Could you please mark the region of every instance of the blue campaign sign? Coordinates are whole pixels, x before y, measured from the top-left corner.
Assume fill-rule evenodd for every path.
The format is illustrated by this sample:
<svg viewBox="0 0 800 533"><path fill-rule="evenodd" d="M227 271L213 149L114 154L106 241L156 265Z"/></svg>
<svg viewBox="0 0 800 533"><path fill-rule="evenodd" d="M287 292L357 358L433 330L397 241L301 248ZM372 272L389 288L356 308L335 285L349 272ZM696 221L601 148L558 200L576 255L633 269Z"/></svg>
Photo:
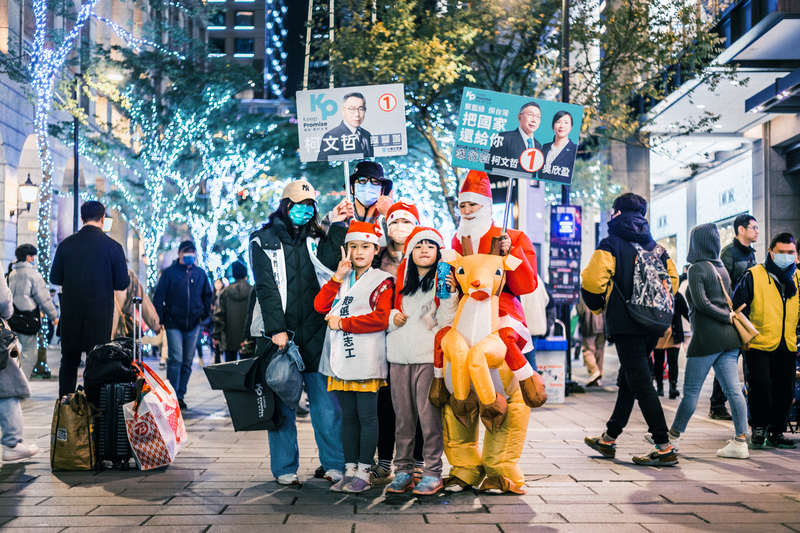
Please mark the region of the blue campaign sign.
<svg viewBox="0 0 800 533"><path fill-rule="evenodd" d="M485 171L492 174L516 178L535 179L569 185L571 181L583 117L583 106L568 104L466 87L463 92L452 160L453 166Z"/></svg>

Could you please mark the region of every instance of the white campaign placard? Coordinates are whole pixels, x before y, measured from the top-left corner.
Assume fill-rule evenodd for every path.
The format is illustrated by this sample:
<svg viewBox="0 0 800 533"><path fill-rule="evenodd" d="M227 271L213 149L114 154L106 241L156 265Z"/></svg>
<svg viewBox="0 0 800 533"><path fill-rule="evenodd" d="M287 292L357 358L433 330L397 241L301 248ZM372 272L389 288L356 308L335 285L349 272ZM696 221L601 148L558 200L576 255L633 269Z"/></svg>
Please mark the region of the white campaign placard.
<svg viewBox="0 0 800 533"><path fill-rule="evenodd" d="M297 92L297 104L300 161L341 161L377 157L404 155L408 154L403 84L381 85L332 88Z"/></svg>

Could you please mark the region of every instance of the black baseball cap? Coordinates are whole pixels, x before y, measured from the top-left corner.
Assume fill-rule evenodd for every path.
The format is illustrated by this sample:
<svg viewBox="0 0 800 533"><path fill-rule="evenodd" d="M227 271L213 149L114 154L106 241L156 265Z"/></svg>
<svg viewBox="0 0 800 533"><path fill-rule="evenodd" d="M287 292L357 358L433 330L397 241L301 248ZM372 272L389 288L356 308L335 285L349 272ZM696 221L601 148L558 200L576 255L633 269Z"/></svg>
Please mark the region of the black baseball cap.
<svg viewBox="0 0 800 533"><path fill-rule="evenodd" d="M195 251L196 253L196 248L194 242L190 240L184 240L179 246L178 251L179 253L189 251Z"/></svg>

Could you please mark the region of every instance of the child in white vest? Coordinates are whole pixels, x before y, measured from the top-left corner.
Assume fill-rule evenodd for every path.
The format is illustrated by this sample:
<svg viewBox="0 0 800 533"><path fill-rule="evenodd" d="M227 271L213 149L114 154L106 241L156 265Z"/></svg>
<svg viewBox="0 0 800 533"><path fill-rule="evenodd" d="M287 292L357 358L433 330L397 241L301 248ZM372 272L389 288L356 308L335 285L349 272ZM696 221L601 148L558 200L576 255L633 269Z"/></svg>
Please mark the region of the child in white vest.
<svg viewBox="0 0 800 533"><path fill-rule="evenodd" d="M390 364L390 376L392 399L396 411L395 452L395 477L386 492L400 493L413 489L414 494L431 495L443 489L442 470L443 436L441 409L433 405L428 398L434 375L434 343L436 333L445 326L451 325L457 309L458 297L455 292L457 284L451 271L446 278L450 297L440 300L437 296L437 271L444 242L440 233L432 228L416 227L406 241L403 260L399 265L394 305L391 313L387 338L387 358ZM416 429L419 420L424 442L423 452L424 462L423 476L416 486L413 477L415 463L413 455Z"/></svg>
<svg viewBox="0 0 800 533"><path fill-rule="evenodd" d="M379 246L378 229L371 223L352 221L344 241L346 249L342 248L342 259L333 277L321 289L315 300L315 310L326 315L328 326L319 371L328 377L328 390L335 392L342 411L342 440L346 471L343 479L332 486L330 490L358 493L371 488L369 477L378 443L377 394L380 387L385 386L388 373L385 336L392 304L394 278L386 272L370 268Z"/></svg>

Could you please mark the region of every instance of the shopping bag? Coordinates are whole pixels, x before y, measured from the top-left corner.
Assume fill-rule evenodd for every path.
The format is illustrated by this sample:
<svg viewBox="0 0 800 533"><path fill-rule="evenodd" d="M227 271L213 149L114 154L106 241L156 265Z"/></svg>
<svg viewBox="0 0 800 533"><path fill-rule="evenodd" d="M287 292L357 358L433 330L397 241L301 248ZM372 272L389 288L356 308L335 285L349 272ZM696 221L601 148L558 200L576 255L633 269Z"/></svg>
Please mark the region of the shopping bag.
<svg viewBox="0 0 800 533"><path fill-rule="evenodd" d="M272 430L277 429L283 419L275 405L275 393L266 385L265 372L266 365L263 358L258 358L257 373L253 390L248 391L232 390L223 390L235 432L242 431Z"/></svg>
<svg viewBox="0 0 800 533"><path fill-rule="evenodd" d="M94 419L99 413L87 400L83 388L79 387L75 393L56 400L51 427L51 447L50 452L51 470L59 471L95 470L97 464L94 447Z"/></svg>
<svg viewBox="0 0 800 533"><path fill-rule="evenodd" d="M298 406L303 392L303 380L301 372L305 369L298 347L293 341L288 341L284 347L273 356L266 370L266 383L284 404L293 409Z"/></svg>
<svg viewBox="0 0 800 533"><path fill-rule="evenodd" d="M254 390L258 362L258 358L254 357L253 358L243 359L235 361L204 366L203 368L212 390L225 390L248 391Z"/></svg>
<svg viewBox="0 0 800 533"><path fill-rule="evenodd" d="M137 466L142 471L169 465L173 461L177 452L177 441L176 436L167 418L166 403L153 392L145 394L140 401L131 402L123 405L123 409L128 437Z"/></svg>
<svg viewBox="0 0 800 533"><path fill-rule="evenodd" d="M169 425L173 432L175 437L175 454L181 449L187 438L187 435L184 422L178 402L177 396L171 384L162 380L146 363L140 361L135 363L143 377L152 390L150 394L154 394L158 400L163 403L164 409Z"/></svg>

